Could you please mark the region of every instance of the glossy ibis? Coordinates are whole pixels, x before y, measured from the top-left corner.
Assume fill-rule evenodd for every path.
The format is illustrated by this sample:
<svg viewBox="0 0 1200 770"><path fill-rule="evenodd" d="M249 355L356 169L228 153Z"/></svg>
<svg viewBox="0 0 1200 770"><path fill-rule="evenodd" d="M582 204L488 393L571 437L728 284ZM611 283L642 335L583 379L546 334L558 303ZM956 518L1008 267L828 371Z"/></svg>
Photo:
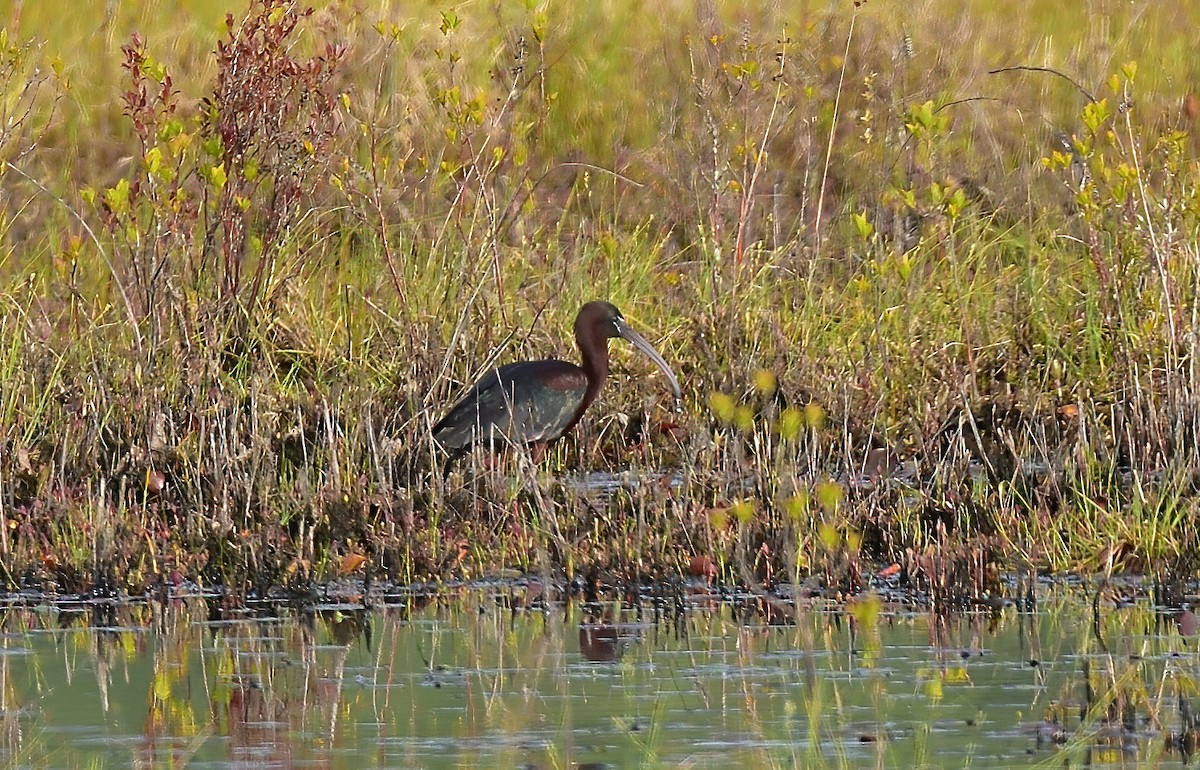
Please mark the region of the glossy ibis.
<svg viewBox="0 0 1200 770"><path fill-rule="evenodd" d="M680 384L668 364L644 338L630 327L621 313L614 305L604 301L593 301L581 307L574 324L574 335L582 356L582 366L555 359L512 363L493 370L480 379L471 389L433 428L433 437L450 455L446 468L478 443L493 450L508 445L544 446L560 438L576 424L600 391L609 371L608 339L620 337L631 343L654 362L667 377L677 400L680 396Z"/></svg>

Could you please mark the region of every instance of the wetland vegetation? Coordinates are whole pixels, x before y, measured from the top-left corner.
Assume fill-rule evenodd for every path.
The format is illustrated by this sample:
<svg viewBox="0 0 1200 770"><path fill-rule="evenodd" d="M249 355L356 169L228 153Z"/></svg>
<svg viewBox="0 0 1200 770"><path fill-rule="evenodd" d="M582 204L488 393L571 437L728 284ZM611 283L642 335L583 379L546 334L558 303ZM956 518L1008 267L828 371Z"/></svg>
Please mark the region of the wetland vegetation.
<svg viewBox="0 0 1200 770"><path fill-rule="evenodd" d="M765 587L814 580L850 596L881 571L937 602L957 606L1005 593L1002 574L1129 571L1152 576L1171 597L1197 570L1197 316L1200 312L1196 6L1110 1L1036 5L1019 14L981 2L708 3L560 2L425 4L251 2L227 18L204 2L88 3L71 12L17 0L0 17L0 582L10 588L105 596L192 585L244 598L353 578L360 587L519 573L617 582L670 580L689 573L724 584ZM430 426L479 374L498 361L574 356L569 322L587 300L616 303L680 374L684 400L676 409L644 361L616 349L613 378L587 417L545 460L472 458L442 481Z"/></svg>

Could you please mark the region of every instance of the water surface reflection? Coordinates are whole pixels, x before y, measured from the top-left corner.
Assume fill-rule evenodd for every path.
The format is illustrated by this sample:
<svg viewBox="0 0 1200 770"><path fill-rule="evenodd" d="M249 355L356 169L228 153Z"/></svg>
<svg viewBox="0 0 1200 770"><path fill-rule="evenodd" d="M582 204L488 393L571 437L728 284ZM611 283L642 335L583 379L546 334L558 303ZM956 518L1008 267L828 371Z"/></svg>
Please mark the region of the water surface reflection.
<svg viewBox="0 0 1200 770"><path fill-rule="evenodd" d="M1136 766L1185 760L1196 744L1196 624L1190 612L1157 611L1136 584L1103 590L1098 605L1076 587L1038 585L1035 608L1011 605L976 613L937 614L865 596L844 605L821 599L721 594L699 585L600 603L556 600L541 584L518 581L400 592L374 598L370 611L354 600L303 607L274 602L243 610L224 609L219 597L179 596L164 602L126 605L79 602L50 606L22 596L9 598L0 627L0 765L43 767L532 767L725 766L734 761L753 767L1023 766L1041 760Z"/></svg>

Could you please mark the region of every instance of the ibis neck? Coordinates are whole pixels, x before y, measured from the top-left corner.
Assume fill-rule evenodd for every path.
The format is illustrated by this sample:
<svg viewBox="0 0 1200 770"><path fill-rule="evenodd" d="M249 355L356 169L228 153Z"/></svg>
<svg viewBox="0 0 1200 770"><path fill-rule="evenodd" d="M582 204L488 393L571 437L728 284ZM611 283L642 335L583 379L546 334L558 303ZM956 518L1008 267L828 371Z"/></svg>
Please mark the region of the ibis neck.
<svg viewBox="0 0 1200 770"><path fill-rule="evenodd" d="M582 368L587 378L588 385L579 411L580 416L594 400L598 394L606 379L609 371L609 359L606 339L597 339L590 337L582 337L577 334L577 343L580 349L582 357Z"/></svg>

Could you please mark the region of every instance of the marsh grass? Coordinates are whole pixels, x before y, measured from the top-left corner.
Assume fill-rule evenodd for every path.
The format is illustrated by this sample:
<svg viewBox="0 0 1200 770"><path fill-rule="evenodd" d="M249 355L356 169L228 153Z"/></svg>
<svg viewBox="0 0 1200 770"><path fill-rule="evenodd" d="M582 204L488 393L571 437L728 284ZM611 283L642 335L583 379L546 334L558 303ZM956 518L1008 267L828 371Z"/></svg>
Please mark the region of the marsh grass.
<svg viewBox="0 0 1200 770"><path fill-rule="evenodd" d="M1197 22L1191 9L1095 2L1092 15L1042 9L1016 21L975 5L913 4L904 20L877 6L760 10L735 17L677 2L655 11L616 0L583 8L563 4L400 11L258 1L224 21L198 5L90 19L103 37L56 25L38 3L17 5L3 32L3 208L0 212L0 554L6 583L81 590L197 579L255 593L343 574L402 581L518 570L598 570L626 577L674 574L707 559L722 580L772 583L819 575L830 587L855 591L874 569L895 563L912 582L952 602L994 591L999 569L1134 570L1173 579L1194 573L1196 475L1197 133L1183 32ZM447 404L494 363L572 353L568 329L579 305L598 296L612 301L659 346L686 386L677 411L648 367L614 344L614 376L588 418L539 465L520 454L492 464L473 456L443 483L428 430ZM574 481L589 470L619 471L635 481L604 494Z"/></svg>

